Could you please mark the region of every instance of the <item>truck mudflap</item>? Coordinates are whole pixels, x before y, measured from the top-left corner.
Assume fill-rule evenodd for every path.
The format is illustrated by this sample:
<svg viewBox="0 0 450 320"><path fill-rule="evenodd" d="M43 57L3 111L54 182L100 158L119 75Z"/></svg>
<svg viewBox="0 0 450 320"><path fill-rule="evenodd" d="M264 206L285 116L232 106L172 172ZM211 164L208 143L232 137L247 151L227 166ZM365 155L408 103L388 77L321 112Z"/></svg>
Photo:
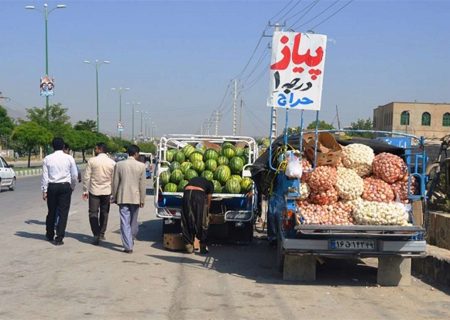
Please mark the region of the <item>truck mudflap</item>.
<svg viewBox="0 0 450 320"><path fill-rule="evenodd" d="M426 241L422 240L409 240L395 241L377 239L357 238L351 238L347 239L343 238L315 239L299 239L281 238L284 253L306 253L321 256L346 256L369 257L374 257L386 255L415 256L424 256L426 248Z"/></svg>

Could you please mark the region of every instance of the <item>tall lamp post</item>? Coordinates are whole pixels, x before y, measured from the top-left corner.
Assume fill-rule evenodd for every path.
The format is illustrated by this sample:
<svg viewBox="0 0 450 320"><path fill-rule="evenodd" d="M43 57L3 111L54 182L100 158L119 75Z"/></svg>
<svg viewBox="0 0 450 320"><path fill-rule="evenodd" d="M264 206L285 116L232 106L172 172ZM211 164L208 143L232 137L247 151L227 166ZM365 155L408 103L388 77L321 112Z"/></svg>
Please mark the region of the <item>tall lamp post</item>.
<svg viewBox="0 0 450 320"><path fill-rule="evenodd" d="M99 95L98 76L98 69L100 65L104 64L108 64L111 62L107 60L102 61L96 60L93 63L94 67L95 65L96 77L96 114L97 118L96 123L96 128L97 134L99 131ZM87 64L91 64L92 63L88 60L82 61Z"/></svg>
<svg viewBox="0 0 450 320"><path fill-rule="evenodd" d="M62 9L67 7L63 4L59 4L55 7L51 9L48 8L48 4L44 2L43 9L43 10L38 9L33 5L29 5L25 6L25 9L33 10L37 10L43 13L44 17L45 27L45 71L47 77L48 75L48 22L48 17L50 13L57 9ZM46 96L46 117L47 123L49 120L49 96Z"/></svg>
<svg viewBox="0 0 450 320"><path fill-rule="evenodd" d="M122 124L122 92L130 90L130 88L127 88L119 87L117 88L111 88L112 91L117 91L119 94L119 121L118 125L119 133L119 137L122 138L122 133L123 129Z"/></svg>
<svg viewBox="0 0 450 320"><path fill-rule="evenodd" d="M140 113L140 136L142 137L144 136L143 129L143 117L144 113L148 115L148 112L140 110L137 110L136 113Z"/></svg>
<svg viewBox="0 0 450 320"><path fill-rule="evenodd" d="M132 131L131 138L134 143L135 140L134 128L135 112L135 105L139 105L141 104L140 102L136 102L132 101L133 102L126 102L127 105L131 105L132 107Z"/></svg>

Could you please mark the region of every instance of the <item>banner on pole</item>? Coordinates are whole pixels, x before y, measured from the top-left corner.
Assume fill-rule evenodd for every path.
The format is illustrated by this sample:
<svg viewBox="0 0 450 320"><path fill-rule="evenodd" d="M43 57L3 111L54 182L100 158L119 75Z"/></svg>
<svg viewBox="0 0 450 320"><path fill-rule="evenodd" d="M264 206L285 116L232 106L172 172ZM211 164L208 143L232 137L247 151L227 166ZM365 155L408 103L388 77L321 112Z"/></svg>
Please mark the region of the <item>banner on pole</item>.
<svg viewBox="0 0 450 320"><path fill-rule="evenodd" d="M268 107L304 110L320 110L326 48L327 36L318 34L287 32L274 32L272 46L272 53L270 69L270 95L268 101Z"/></svg>
<svg viewBox="0 0 450 320"><path fill-rule="evenodd" d="M123 124L119 121L117 124L117 128L119 132L123 132L124 130Z"/></svg>
<svg viewBox="0 0 450 320"><path fill-rule="evenodd" d="M55 95L54 94L53 90L54 86L54 80L47 75L46 75L40 78L40 95L46 97Z"/></svg>

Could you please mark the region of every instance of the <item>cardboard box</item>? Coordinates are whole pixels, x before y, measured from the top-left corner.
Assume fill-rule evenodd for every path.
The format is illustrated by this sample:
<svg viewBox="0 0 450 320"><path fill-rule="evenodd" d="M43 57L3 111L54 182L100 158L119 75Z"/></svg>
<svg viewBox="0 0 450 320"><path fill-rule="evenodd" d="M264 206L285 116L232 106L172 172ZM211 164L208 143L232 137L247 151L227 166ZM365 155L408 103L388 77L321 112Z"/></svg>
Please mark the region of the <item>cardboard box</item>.
<svg viewBox="0 0 450 320"><path fill-rule="evenodd" d="M330 165L335 165L339 163L341 159L342 155L342 149L332 134L324 132L318 134L317 152L317 166ZM306 155L309 161L314 162L315 138L315 134L310 133L304 135L303 140Z"/></svg>
<svg viewBox="0 0 450 320"><path fill-rule="evenodd" d="M169 250L178 251L183 251L185 250L185 246L184 242L182 238L182 234L180 233L165 233L164 236L163 240L164 248ZM195 250L199 250L200 246L199 240L196 237L194 240L194 248Z"/></svg>
<svg viewBox="0 0 450 320"><path fill-rule="evenodd" d="M166 249L178 251L179 250L185 250L185 246L182 237L181 233L165 233L164 236L163 240L164 248Z"/></svg>

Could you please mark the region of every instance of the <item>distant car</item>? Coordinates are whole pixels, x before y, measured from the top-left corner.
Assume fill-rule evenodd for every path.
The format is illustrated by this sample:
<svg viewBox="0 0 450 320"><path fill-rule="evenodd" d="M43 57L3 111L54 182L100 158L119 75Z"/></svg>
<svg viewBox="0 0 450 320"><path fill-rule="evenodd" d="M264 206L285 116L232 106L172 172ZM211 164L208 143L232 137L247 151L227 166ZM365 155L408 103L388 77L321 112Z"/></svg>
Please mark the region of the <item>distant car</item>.
<svg viewBox="0 0 450 320"><path fill-rule="evenodd" d="M154 158L152 153L150 153L140 152L140 158L139 160L145 164L146 168L146 178L149 179L153 176L152 175L154 164Z"/></svg>
<svg viewBox="0 0 450 320"><path fill-rule="evenodd" d="M4 158L0 156L0 188L5 187L9 188L12 192L15 188L16 184L16 175L14 170L13 169L13 165L8 165L8 164Z"/></svg>
<svg viewBox="0 0 450 320"><path fill-rule="evenodd" d="M128 158L128 154L126 153L116 153L114 156L114 160L117 162L124 160L126 160Z"/></svg>

